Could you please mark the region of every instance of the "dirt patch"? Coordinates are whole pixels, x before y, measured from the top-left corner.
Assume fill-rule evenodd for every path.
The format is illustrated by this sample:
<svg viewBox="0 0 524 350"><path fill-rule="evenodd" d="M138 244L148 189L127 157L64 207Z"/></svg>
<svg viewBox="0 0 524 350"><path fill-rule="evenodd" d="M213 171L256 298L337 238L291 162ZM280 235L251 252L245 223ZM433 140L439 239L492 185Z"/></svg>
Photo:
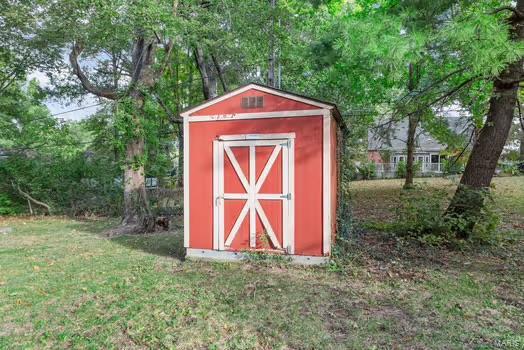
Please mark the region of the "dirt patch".
<svg viewBox="0 0 524 350"><path fill-rule="evenodd" d="M0 337L4 337L21 336L32 332L33 331L33 327L31 323L26 323L21 325L13 322L6 322L0 325Z"/></svg>

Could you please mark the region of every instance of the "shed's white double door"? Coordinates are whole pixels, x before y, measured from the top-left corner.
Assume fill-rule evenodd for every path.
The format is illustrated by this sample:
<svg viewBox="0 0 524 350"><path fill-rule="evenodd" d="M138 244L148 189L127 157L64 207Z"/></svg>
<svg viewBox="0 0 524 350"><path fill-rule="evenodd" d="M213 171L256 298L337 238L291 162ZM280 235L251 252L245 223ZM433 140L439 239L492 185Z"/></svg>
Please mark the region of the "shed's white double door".
<svg viewBox="0 0 524 350"><path fill-rule="evenodd" d="M214 175L213 179L214 197L214 249L223 250L279 250L294 254L294 134L289 134L258 134L221 136L214 143Z"/></svg>

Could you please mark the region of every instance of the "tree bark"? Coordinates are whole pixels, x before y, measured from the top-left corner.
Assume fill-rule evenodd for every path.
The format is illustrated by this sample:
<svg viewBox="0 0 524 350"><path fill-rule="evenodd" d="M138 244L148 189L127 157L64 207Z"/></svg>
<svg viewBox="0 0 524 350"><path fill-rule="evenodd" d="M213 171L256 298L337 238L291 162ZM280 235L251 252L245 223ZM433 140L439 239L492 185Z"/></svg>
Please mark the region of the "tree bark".
<svg viewBox="0 0 524 350"><path fill-rule="evenodd" d="M413 182L415 173L414 166L414 156L416 144L416 132L419 121L419 113L417 112L415 113L411 113L408 118L407 148L406 175L404 186L403 185L404 189L408 189L413 187ZM408 90L411 94L415 90L417 83L417 70L415 64L411 63L409 65L408 86Z"/></svg>
<svg viewBox="0 0 524 350"><path fill-rule="evenodd" d="M446 216L467 218L470 223L466 228L456 228L455 232L459 238L468 238L480 216L481 211L484 205L484 193L488 190L499 159L508 137L514 115L519 89L519 83L524 73L523 65L524 61L522 57L509 65L493 82L493 91L489 103L489 108L487 118L475 142L459 185L446 212ZM509 19L512 30L513 40L521 42L524 38L524 18L516 13L524 13L524 0L518 0L516 10Z"/></svg>
<svg viewBox="0 0 524 350"><path fill-rule="evenodd" d="M127 226L135 226L146 231L151 231L154 227L150 227L152 221L150 208L145 185L145 172L144 168L145 156L145 143L141 118L143 111L145 100L144 94L141 90L142 88L149 89L154 85L155 79L155 74L153 70L154 56L156 45L152 39L149 43L144 37L140 36L135 42L132 57L132 64L134 68L133 80L137 83L132 88L130 95L134 102L133 131L133 136L126 144L126 161L124 173L124 216L122 221L122 225Z"/></svg>
<svg viewBox="0 0 524 350"><path fill-rule="evenodd" d="M144 152L144 138L138 138L128 142L126 146L126 164L124 172L124 216L122 222L123 225L140 225L142 217L149 215L149 208L145 186L145 181L144 167L142 159Z"/></svg>
<svg viewBox="0 0 524 350"><path fill-rule="evenodd" d="M211 58L213 62L215 68L219 79L221 83L224 94L225 93L228 91L227 85L225 81L224 75L221 67L215 55L211 55Z"/></svg>
<svg viewBox="0 0 524 350"><path fill-rule="evenodd" d="M216 76L213 71L213 65L208 63L204 52L202 48L197 46L194 50L194 54L195 60L201 76L202 84L202 91L205 99L209 100L217 96L217 83Z"/></svg>
<svg viewBox="0 0 524 350"><path fill-rule="evenodd" d="M414 157L416 145L416 132L419 120L418 115L409 115L408 125L407 146L406 176L404 185L404 189L408 189L413 187L414 176L415 174L414 163L415 165Z"/></svg>

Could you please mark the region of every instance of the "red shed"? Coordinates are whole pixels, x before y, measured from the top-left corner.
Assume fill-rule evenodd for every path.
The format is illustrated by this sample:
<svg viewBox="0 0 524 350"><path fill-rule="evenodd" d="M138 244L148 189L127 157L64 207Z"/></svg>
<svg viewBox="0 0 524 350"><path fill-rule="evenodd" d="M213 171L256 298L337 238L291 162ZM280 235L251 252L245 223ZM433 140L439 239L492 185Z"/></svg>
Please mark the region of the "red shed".
<svg viewBox="0 0 524 350"><path fill-rule="evenodd" d="M289 255L297 263L321 263L327 260L335 232L338 176L337 145L340 116L336 105L261 85L252 83L194 107L181 114L184 119L184 243L188 257L228 260L241 259L244 251L263 251Z"/></svg>

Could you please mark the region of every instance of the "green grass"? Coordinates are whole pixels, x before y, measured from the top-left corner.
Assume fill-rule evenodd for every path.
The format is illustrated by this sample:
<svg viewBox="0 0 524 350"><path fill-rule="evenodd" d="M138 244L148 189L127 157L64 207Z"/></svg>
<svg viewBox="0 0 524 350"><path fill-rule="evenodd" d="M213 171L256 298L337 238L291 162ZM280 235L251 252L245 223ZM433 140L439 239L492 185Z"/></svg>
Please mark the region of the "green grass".
<svg viewBox="0 0 524 350"><path fill-rule="evenodd" d="M15 218L0 220L0 227L12 227L12 232L0 235L0 349L115 348L238 349L319 348L487 348L524 349L524 246L520 240L512 246L459 252L420 247L372 234L366 235L351 243L344 264L314 268L294 267L279 263L211 263L183 260L182 236L180 232L107 239L101 233L115 221L77 221L59 218L37 219ZM394 180L376 182L375 187L369 182L354 183L355 198L366 193L377 200L364 202L356 211L359 220L374 218L371 212L388 213L388 204L393 203L400 184ZM497 198L512 224L520 225L524 212L517 188L523 189L522 178L505 179L506 185L496 184ZM432 185L447 186L438 179Z"/></svg>

